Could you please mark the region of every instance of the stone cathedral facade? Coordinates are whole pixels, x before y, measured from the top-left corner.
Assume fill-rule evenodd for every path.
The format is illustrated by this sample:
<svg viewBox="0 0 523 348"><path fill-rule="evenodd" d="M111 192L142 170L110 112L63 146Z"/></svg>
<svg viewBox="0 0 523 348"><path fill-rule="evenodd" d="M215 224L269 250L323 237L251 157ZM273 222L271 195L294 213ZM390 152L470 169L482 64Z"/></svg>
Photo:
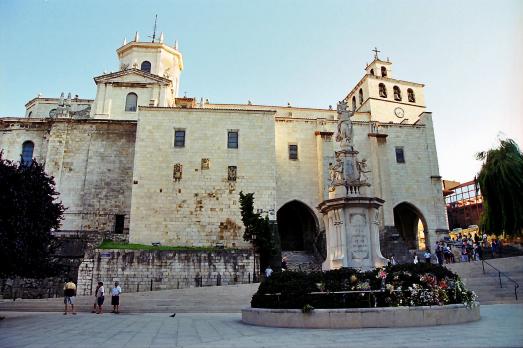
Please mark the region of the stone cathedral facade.
<svg viewBox="0 0 523 348"><path fill-rule="evenodd" d="M0 146L6 158L17 160L21 157L45 162L46 171L55 178L60 197L67 209L60 232L128 235L129 242L147 244L159 242L165 245L250 247L242 238L243 230L238 199L240 191L255 192L255 208L277 224L283 250L317 251L324 238L325 222L317 206L328 197L329 167L335 162L333 141L337 120L337 110L244 104L220 104L178 96L180 80L184 65L182 54L176 45L170 46L163 43L163 34L157 42L141 42L138 36L118 49L119 71L94 77L96 95L94 100L63 95L59 98L36 97L27 103L25 118L0 118ZM431 114L426 109L423 84L397 79L393 74L393 64L376 56L361 78L347 94L333 95L333 104L343 99L353 111L354 144L371 169L367 174L374 195L385 200L379 216L380 238L385 256L395 250L414 250L433 243L448 231Z"/></svg>

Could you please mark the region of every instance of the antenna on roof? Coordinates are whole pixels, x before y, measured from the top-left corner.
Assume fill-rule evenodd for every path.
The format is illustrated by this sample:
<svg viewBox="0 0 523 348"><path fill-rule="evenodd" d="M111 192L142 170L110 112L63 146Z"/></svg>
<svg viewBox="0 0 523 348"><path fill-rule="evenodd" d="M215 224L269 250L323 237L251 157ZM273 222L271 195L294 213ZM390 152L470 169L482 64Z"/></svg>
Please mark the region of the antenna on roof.
<svg viewBox="0 0 523 348"><path fill-rule="evenodd" d="M148 36L152 38L152 41L154 44L156 35L157 21L157 13L155 16L154 28L153 30L153 34L152 36Z"/></svg>

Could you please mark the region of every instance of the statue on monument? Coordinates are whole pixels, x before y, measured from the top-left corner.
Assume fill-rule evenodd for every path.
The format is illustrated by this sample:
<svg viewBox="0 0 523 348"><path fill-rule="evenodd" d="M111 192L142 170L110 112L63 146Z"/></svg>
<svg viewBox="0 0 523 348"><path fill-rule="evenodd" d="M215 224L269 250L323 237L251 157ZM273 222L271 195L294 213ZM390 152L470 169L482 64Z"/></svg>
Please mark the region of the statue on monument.
<svg viewBox="0 0 523 348"><path fill-rule="evenodd" d="M339 119L338 120L337 130L335 140L341 143L341 147L347 149L347 148L352 149L353 145L353 127L350 118L352 116L347 104L346 101L340 101L337 105L337 110Z"/></svg>
<svg viewBox="0 0 523 348"><path fill-rule="evenodd" d="M343 184L343 164L341 159L337 158L335 164L330 163L329 166L329 191L333 191L334 190L334 186L338 185Z"/></svg>

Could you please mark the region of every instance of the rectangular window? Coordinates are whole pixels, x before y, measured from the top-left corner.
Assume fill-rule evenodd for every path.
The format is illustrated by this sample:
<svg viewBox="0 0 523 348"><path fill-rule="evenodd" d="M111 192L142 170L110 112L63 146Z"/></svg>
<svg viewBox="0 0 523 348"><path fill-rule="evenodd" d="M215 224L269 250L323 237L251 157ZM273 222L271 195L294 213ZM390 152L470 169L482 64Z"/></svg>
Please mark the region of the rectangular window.
<svg viewBox="0 0 523 348"><path fill-rule="evenodd" d="M238 135L238 131L228 131L228 138L227 147L231 149L237 149L238 147L238 142L239 138Z"/></svg>
<svg viewBox="0 0 523 348"><path fill-rule="evenodd" d="M185 130L175 130L175 134L174 145L176 147L184 147L185 145Z"/></svg>
<svg viewBox="0 0 523 348"><path fill-rule="evenodd" d="M298 145L296 144L289 144L289 159L294 160L298 160Z"/></svg>
<svg viewBox="0 0 523 348"><path fill-rule="evenodd" d="M115 214L115 222L114 233L117 234L123 234L124 227L125 215L121 215L117 214L116 216Z"/></svg>
<svg viewBox="0 0 523 348"><path fill-rule="evenodd" d="M404 151L403 147L396 147L395 149L396 159L397 163L405 163Z"/></svg>

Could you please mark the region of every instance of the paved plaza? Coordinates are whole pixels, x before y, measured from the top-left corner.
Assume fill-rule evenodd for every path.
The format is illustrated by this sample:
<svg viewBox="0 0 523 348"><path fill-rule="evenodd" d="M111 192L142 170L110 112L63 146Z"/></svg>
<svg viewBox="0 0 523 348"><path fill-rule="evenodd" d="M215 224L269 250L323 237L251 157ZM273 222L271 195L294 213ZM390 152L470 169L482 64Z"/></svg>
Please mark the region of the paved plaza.
<svg viewBox="0 0 523 348"><path fill-rule="evenodd" d="M481 306L481 321L459 325L416 328L329 330L297 329L285 329L250 326L241 323L241 313L181 313L172 318L166 313L121 314L117 316L109 313L98 315L87 313L65 316L60 313L0 312L6 318L0 322L0 347L191 347L389 347L523 347L523 305L514 305L498 304Z"/></svg>

